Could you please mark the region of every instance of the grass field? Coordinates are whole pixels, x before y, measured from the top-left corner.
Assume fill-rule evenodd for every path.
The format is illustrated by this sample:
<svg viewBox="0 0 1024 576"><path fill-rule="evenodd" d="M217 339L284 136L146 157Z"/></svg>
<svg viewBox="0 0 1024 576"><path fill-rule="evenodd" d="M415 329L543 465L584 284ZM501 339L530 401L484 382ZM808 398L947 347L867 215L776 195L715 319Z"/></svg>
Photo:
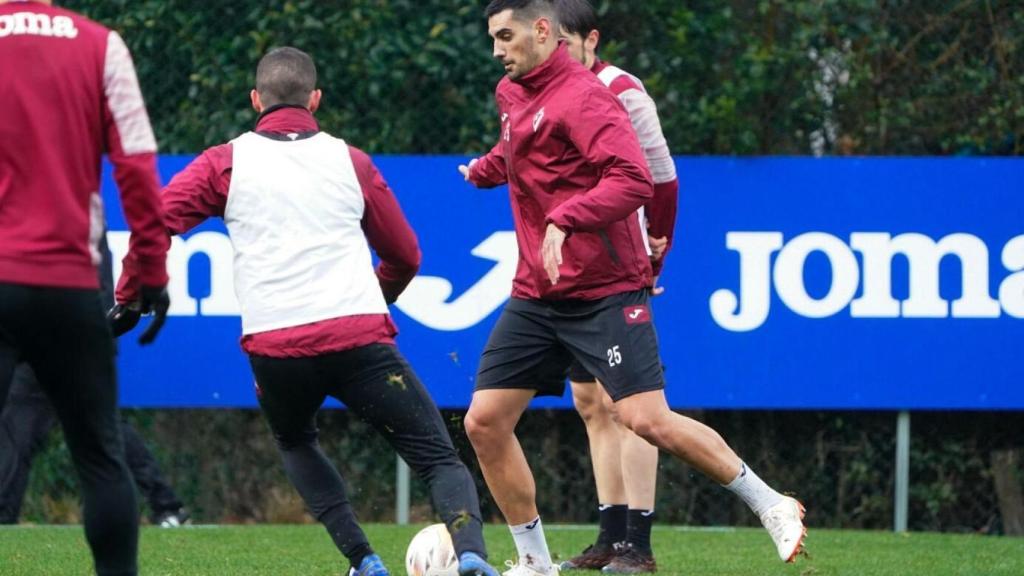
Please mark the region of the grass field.
<svg viewBox="0 0 1024 576"><path fill-rule="evenodd" d="M767 534L756 529L708 530L656 527L653 537L661 574L668 576L774 576L909 576L1019 576L1024 575L1024 539L938 534L895 535L891 533L813 530L808 543L810 556L788 566L778 561ZM320 526L197 526L174 530L143 528L140 546L140 573L144 576L233 576L343 575L348 568ZM0 576L68 576L93 574L81 527L0 527ZM419 526L367 525L370 540L396 576L404 576L404 548ZM564 559L581 549L595 537L595 527L545 526L552 553ZM489 525L485 530L492 562L499 564L513 557L513 545L506 527Z"/></svg>

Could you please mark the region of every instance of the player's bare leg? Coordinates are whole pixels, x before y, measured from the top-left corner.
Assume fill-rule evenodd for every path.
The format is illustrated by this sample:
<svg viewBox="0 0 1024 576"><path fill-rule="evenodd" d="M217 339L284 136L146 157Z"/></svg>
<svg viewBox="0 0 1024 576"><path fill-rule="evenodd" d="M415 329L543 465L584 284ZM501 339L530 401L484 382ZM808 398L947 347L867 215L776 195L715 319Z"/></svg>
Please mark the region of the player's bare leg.
<svg viewBox="0 0 1024 576"><path fill-rule="evenodd" d="M621 465L620 438L619 426L603 400L608 396L597 382L583 383L571 382L574 404L584 423L587 432L598 499L601 504L616 505L626 505L627 501Z"/></svg>
<svg viewBox="0 0 1024 576"><path fill-rule="evenodd" d="M622 478L627 498L628 505L631 510L653 510L655 502L659 451L657 447L651 444L624 426L619 426L621 463Z"/></svg>
<svg viewBox="0 0 1024 576"><path fill-rule="evenodd" d="M716 431L697 421L673 412L669 409L663 389L628 396L617 402L615 409L620 421L642 438L686 462L742 498L761 520L772 536L781 560L792 561L800 551L806 532L802 524L803 506L794 499L781 495L766 484L746 466Z"/></svg>
<svg viewBox="0 0 1024 576"><path fill-rule="evenodd" d="M505 574L523 575L549 574L554 572L536 505L536 490L534 478L515 432L515 426L535 394L535 390L521 389L483 389L475 392L465 420L465 428L476 453L484 477L492 496L505 517L515 540L519 557L519 563Z"/></svg>
<svg viewBox="0 0 1024 576"><path fill-rule="evenodd" d="M620 400L615 407L620 421L631 430L650 443L671 453L702 472L720 484L728 484L740 471L742 462L716 431L697 421L670 411L662 389L633 395Z"/></svg>
<svg viewBox="0 0 1024 576"><path fill-rule="evenodd" d="M607 395L596 381L586 382L571 382L574 404L586 428L599 505L600 528L597 540L580 554L561 564L562 569L602 569L614 560L618 553L620 544L625 541L628 505L621 466L622 462L620 449L621 425L616 423L606 401Z"/></svg>
<svg viewBox="0 0 1024 576"><path fill-rule="evenodd" d="M620 452L620 469L628 505L627 515L626 544L619 554L602 570L607 573L640 573L655 572L657 567L650 541L655 502L659 449L637 435L620 423L614 409L614 402L600 386L603 406L612 415L619 438Z"/></svg>
<svg viewBox="0 0 1024 576"><path fill-rule="evenodd" d="M464 422L467 434L474 448L484 477L492 496L510 525L520 524L531 521L538 515L535 498L535 485L533 476L515 433L515 426L536 392L532 390L518 389L496 389L475 391Z"/></svg>

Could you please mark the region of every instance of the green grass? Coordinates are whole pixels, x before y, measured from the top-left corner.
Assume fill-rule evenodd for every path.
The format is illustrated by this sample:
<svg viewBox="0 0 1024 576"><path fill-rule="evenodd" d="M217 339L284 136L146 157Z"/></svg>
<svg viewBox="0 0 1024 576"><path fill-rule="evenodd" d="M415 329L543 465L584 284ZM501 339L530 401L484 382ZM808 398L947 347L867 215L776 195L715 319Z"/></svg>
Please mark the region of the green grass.
<svg viewBox="0 0 1024 576"><path fill-rule="evenodd" d="M1024 539L920 533L902 535L880 532L812 530L808 545L811 556L788 566L778 561L767 534L756 529L708 530L655 527L653 542L662 575L700 576L840 576L953 576L1019 576L1024 574ZM143 529L140 546L140 572L143 576L320 575L343 575L348 567L320 526L197 526L177 530ZM81 527L22 526L0 528L0 576L92 575L92 570ZM420 526L370 525L366 527L370 540L396 576L402 576L405 545ZM545 526L552 553L564 559L582 549L596 534L595 527ZM513 543L505 526L487 526L485 534L494 564L513 557Z"/></svg>

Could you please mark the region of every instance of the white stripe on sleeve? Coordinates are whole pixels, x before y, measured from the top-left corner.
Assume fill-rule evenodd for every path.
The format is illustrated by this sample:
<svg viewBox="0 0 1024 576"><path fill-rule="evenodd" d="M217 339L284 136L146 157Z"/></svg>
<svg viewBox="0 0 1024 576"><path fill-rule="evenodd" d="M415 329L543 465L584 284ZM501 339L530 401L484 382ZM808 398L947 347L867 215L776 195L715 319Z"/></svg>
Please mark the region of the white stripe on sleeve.
<svg viewBox="0 0 1024 576"><path fill-rule="evenodd" d="M158 151L156 141L147 113L130 53L122 38L112 30L109 34L104 70L104 91L119 134L124 154L128 155Z"/></svg>
<svg viewBox="0 0 1024 576"><path fill-rule="evenodd" d="M628 89L617 95L628 112L632 124L644 153L655 184L665 183L676 179L675 165L671 157L667 142L663 134L655 103L647 93L636 89Z"/></svg>

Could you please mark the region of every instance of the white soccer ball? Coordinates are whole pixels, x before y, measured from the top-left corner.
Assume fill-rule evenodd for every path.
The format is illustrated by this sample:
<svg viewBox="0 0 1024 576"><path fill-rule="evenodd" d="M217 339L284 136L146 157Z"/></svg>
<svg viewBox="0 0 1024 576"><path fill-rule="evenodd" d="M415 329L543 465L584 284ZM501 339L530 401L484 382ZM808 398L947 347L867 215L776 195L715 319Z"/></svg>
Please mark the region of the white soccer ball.
<svg viewBox="0 0 1024 576"><path fill-rule="evenodd" d="M455 551L449 532L444 524L434 524L423 529L413 537L408 547L406 555L406 568L408 576L458 576L458 562Z"/></svg>

